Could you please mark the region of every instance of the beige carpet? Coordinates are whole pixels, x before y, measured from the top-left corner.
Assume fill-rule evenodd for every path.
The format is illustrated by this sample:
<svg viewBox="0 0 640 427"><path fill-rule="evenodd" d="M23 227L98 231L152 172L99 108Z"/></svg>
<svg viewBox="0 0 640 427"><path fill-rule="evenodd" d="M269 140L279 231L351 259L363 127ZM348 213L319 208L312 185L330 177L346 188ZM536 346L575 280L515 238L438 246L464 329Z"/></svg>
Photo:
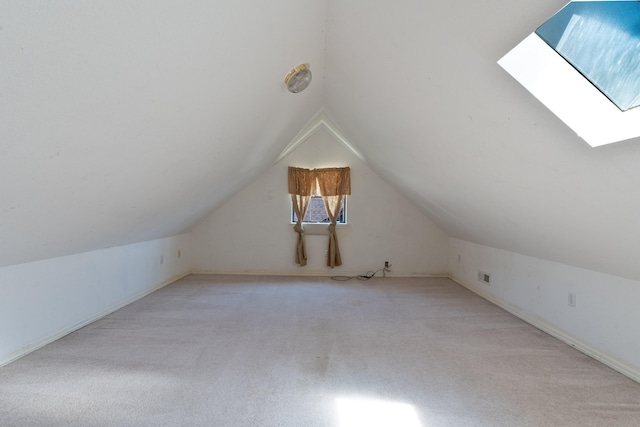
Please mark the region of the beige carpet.
<svg viewBox="0 0 640 427"><path fill-rule="evenodd" d="M640 426L640 385L521 321L447 279L390 278L365 281L334 282L327 278L204 276L193 275L167 287L9 365L0 369L0 426L192 426L368 426L421 427L446 426Z"/></svg>

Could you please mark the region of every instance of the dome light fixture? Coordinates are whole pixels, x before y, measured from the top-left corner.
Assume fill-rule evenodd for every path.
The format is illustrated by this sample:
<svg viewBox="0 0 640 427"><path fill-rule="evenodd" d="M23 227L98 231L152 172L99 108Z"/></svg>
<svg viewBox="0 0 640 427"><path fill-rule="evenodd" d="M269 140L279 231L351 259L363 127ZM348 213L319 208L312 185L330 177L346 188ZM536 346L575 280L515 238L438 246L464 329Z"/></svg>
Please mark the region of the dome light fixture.
<svg viewBox="0 0 640 427"><path fill-rule="evenodd" d="M307 88L311 81L312 75L310 70L307 64L301 64L290 71L287 75L284 80L288 90L293 93L297 93L302 91Z"/></svg>

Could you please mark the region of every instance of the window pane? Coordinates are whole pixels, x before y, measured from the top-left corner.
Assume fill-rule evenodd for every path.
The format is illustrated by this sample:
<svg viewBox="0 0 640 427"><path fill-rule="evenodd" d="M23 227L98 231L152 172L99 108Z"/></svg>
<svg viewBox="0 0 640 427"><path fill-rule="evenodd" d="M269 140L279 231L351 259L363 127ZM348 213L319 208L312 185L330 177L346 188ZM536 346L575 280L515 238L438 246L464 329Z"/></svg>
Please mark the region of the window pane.
<svg viewBox="0 0 640 427"><path fill-rule="evenodd" d="M308 223L329 223L330 221L324 205L324 202L320 196L312 196L303 222ZM337 223L346 223L345 212L346 203L347 197L345 196L340 214L337 219ZM292 206L292 222L294 223L298 221L294 210Z"/></svg>
<svg viewBox="0 0 640 427"><path fill-rule="evenodd" d="M309 205L303 221L304 222L329 222L329 217L327 213L325 208L324 203L321 197L312 197L309 203Z"/></svg>
<svg viewBox="0 0 640 427"><path fill-rule="evenodd" d="M636 1L574 1L567 5L537 29L537 34L616 105L622 112L640 105L640 76L638 72L640 65L640 28L637 23L640 12L640 3Z"/></svg>

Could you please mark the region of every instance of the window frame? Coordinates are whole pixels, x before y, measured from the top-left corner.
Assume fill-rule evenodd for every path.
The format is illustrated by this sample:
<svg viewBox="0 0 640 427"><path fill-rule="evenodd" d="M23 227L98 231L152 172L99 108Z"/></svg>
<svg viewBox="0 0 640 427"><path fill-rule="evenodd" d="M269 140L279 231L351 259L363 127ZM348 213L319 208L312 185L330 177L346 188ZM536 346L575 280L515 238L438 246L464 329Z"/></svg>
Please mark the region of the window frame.
<svg viewBox="0 0 640 427"><path fill-rule="evenodd" d="M344 225L348 224L348 219L347 204L348 195L344 195L344 196L341 212L341 216L340 214L337 221L337 225ZM296 224L297 222L292 200L290 198L290 224ZM331 221L325 222L310 222L302 221L302 224L321 225L329 225ZM322 196L312 195L312 198L322 199ZM324 200L323 205L324 207ZM326 213L326 207L325 210Z"/></svg>

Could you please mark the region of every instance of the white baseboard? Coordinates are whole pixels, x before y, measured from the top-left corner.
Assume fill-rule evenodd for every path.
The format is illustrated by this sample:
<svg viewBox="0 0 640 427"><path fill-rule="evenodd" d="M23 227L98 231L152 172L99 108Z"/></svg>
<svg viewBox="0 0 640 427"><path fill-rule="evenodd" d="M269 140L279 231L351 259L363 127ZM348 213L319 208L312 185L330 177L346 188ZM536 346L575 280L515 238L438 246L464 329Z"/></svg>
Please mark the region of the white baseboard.
<svg viewBox="0 0 640 427"><path fill-rule="evenodd" d="M554 325L545 321L538 317L530 314L512 305L505 303L494 296L483 291L482 289L465 282L450 274L447 276L452 280L483 298L535 327L565 343L633 380L640 383L640 370L636 367L603 352L593 347Z"/></svg>
<svg viewBox="0 0 640 427"><path fill-rule="evenodd" d="M196 269L191 271L191 274L210 275L261 276L308 277L355 276L363 275L373 271L368 272L330 271L320 271L314 270L310 271L296 270L280 271L258 270L236 271L214 270L200 270ZM417 273L399 274L392 272L387 272L386 277L390 278L394 277L403 278L410 277L445 278L451 277L446 273ZM382 272L378 272L375 277L378 278L383 278Z"/></svg>
<svg viewBox="0 0 640 427"><path fill-rule="evenodd" d="M22 357L47 345L81 328L138 300L190 274L190 272L186 272L172 277L149 289L134 295L87 318L75 324L49 335L34 343L28 345L10 354L0 358L0 367L4 366Z"/></svg>

